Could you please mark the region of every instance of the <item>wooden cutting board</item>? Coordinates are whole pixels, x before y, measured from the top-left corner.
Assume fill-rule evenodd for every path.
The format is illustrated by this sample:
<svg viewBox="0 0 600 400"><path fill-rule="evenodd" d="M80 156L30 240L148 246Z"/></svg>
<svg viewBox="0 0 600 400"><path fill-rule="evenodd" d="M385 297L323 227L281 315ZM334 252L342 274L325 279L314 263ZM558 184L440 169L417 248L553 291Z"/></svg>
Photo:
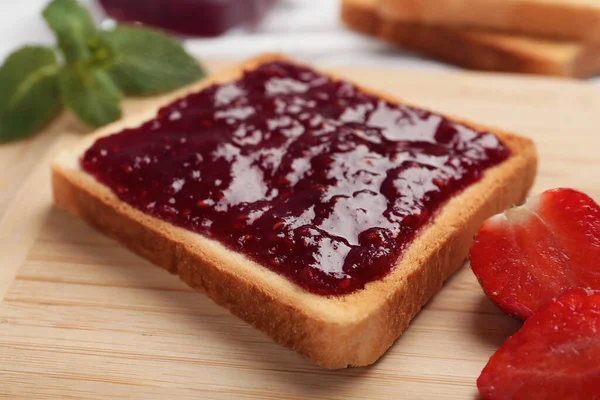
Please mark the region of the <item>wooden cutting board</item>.
<svg viewBox="0 0 600 400"><path fill-rule="evenodd" d="M486 298L467 267L456 274L418 316L407 331L378 363L369 367L326 372L280 346L167 274L86 226L82 222L52 207L48 164L55 152L81 137L83 129L68 116L63 116L43 134L28 142L0 148L0 374L0 398L17 399L345 399L455 399L476 398L475 380L492 353L520 324L499 312ZM483 74L443 73L356 68L335 70L362 83L389 92L411 102L532 137L538 144L541 161L535 192L557 186L577 187L600 200L600 90L585 84L566 81ZM129 100L126 111L133 112L157 99Z"/></svg>

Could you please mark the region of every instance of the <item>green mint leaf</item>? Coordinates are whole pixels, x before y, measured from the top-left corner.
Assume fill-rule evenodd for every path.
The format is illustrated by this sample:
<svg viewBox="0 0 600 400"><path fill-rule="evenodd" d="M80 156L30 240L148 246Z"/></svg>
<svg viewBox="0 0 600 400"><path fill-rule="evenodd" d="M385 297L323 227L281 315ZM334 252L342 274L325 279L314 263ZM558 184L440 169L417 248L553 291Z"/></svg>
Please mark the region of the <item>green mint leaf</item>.
<svg viewBox="0 0 600 400"><path fill-rule="evenodd" d="M102 36L111 47L114 54L114 58L108 72L115 82L126 94L139 95L153 94L170 91L200 79L205 76L205 72L194 58L187 54L180 44L175 39L164 33L146 28L130 26L119 26L115 30L103 32Z"/></svg>
<svg viewBox="0 0 600 400"><path fill-rule="evenodd" d="M24 138L36 132L51 120L59 112L61 107L59 98L58 79L59 66L53 49L39 46L28 46L12 53L0 68L0 143Z"/></svg>
<svg viewBox="0 0 600 400"><path fill-rule="evenodd" d="M93 127L99 127L118 119L121 115L120 102L122 95L120 91L105 71L93 69L82 68L78 66L69 66L62 69L59 74L59 82L61 95L64 105L72 110L81 121Z"/></svg>
<svg viewBox="0 0 600 400"><path fill-rule="evenodd" d="M54 0L43 10L43 16L50 27L55 33L57 37L59 46L65 57L66 63L72 63L89 60L93 55L90 49L90 42L96 40L98 34L93 20L88 10L78 4L77 0Z"/></svg>

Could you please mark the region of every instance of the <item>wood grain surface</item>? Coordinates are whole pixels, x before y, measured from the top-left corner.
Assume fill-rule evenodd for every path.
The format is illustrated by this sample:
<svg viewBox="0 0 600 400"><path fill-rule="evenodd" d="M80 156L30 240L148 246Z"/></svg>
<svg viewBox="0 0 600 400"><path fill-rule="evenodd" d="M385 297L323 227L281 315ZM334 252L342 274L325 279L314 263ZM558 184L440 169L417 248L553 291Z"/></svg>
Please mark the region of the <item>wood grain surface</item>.
<svg viewBox="0 0 600 400"><path fill-rule="evenodd" d="M353 399L453 399L476 398L475 380L491 354L520 324L499 312L484 295L468 268L463 268L423 310L403 336L379 362L370 367L324 372L289 350L284 349L177 280L89 228L84 223L52 207L48 163L57 150L77 140L86 131L65 114L45 132L26 142L0 147L0 399ZM391 93L410 102L529 136L537 142L541 160L539 176L534 191L560 186L576 187L600 201L600 89L570 81L483 74L441 73L355 68L334 71L363 83ZM134 112L157 99L128 100L127 112Z"/></svg>

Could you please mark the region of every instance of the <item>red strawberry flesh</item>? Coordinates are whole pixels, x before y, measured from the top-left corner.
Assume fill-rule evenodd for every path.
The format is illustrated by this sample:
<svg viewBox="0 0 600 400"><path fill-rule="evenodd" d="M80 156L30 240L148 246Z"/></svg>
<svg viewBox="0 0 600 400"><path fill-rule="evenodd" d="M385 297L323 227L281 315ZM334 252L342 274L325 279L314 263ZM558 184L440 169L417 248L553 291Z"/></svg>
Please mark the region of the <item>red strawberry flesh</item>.
<svg viewBox="0 0 600 400"><path fill-rule="evenodd" d="M519 399L572 400L600 399L600 291L593 291L579 288L569 290L560 296L545 304L538 312L528 319L520 330L506 341L491 358L477 382L481 396L487 400Z"/></svg>
<svg viewBox="0 0 600 400"><path fill-rule="evenodd" d="M528 200L525 205L508 210L485 221L480 229L470 250L471 266L486 293L494 303L506 312L525 320L544 304L569 288L580 287L600 290L600 207L589 196L572 189L554 189Z"/></svg>

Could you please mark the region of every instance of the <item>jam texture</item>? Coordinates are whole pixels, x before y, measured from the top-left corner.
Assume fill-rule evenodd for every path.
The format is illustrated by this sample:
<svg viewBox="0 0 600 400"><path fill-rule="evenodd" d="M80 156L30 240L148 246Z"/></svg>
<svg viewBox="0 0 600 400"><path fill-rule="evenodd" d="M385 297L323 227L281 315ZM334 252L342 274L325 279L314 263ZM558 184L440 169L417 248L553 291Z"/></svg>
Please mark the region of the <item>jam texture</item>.
<svg viewBox="0 0 600 400"><path fill-rule="evenodd" d="M161 109L155 118L138 127L98 139L80 159L82 168L111 189L121 200L146 213L220 242L228 248L246 255L311 292L322 295L339 295L353 292L390 272L420 229L432 219L436 210L454 195L480 179L485 169L501 162L509 156L509 150L491 133L476 131L431 112L387 102L365 93L346 81L336 81L309 68L285 62L270 62L248 71L234 83L212 86L182 98Z"/></svg>

